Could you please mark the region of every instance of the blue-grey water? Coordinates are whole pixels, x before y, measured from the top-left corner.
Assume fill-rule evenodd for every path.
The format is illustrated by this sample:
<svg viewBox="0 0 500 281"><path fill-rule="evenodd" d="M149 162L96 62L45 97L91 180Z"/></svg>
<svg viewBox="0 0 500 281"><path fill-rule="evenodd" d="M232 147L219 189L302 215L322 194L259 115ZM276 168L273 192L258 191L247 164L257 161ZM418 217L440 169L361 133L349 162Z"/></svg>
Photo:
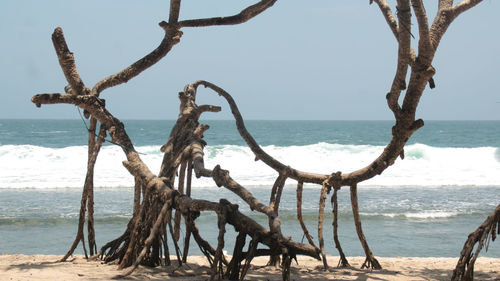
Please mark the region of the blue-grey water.
<svg viewBox="0 0 500 281"><path fill-rule="evenodd" d="M378 256L457 257L468 234L476 229L500 202L500 121L429 121L412 138L407 146L404 160L400 160L381 175L360 185L358 195L364 230L373 252ZM86 167L86 129L81 120L0 120L0 253L49 254L63 254L70 246L76 232L81 193ZM289 165L305 170L329 173L340 170L346 172L361 168L376 157L390 138L392 122L386 121L247 121L248 129L267 152ZM132 213L133 179L120 164L124 157L119 148L108 143L99 157L96 169L95 212L98 247L121 234ZM232 121L204 121L212 127L204 136L208 144L205 152L206 166L220 165L230 170L232 176L245 186L264 203L268 203L269 191L277 174L255 160L239 136ZM153 171L157 171L162 157L159 148L166 140L174 121L134 121L125 121L127 130L141 156ZM343 188L339 193L340 215L340 240L347 255L363 255L353 223L348 189ZM243 201L226 189L216 187L210 180L194 180L193 197L217 201L222 197L240 205L240 210L267 226L265 217L248 209ZM303 239L296 217L295 182L289 179L282 199L280 214L284 234L299 241ZM304 190L303 212L310 232L316 234L320 187L308 184ZM196 222L207 240L216 242L216 215L206 212ZM325 234L327 253L337 255L332 240L331 205L326 208ZM500 245L498 241L491 244L488 252L482 252L483 256L500 257ZM224 249L231 253L232 243L229 238ZM194 244L191 248L192 254L200 253ZM229 226L227 236L234 235Z"/></svg>

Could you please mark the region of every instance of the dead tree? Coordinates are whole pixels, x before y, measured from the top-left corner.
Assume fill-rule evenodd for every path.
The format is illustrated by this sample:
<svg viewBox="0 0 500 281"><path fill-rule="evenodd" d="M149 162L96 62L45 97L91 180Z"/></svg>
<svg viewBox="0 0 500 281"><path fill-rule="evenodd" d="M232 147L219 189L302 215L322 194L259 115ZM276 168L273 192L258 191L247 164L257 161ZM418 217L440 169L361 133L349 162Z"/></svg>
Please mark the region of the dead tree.
<svg viewBox="0 0 500 281"><path fill-rule="evenodd" d="M179 42L182 35L181 28L239 24L253 18L274 4L276 0L263 0L250 6L233 16L178 21L181 0L171 0L169 20L159 23L166 33L159 46L148 55L121 71L100 81L91 89L87 88L78 74L74 58L65 41L61 27L54 30L53 41L61 67L69 84L63 93L34 95L32 102L39 106L46 104L73 104L84 110L85 117L90 118L88 170L82 196L80 217L77 235L71 248L63 259L71 255L80 241L84 241L83 227L85 222L85 213L88 208L88 235L90 254L93 255L96 249L93 226L93 169L101 146L109 133L111 142L120 146L128 159L122 163L135 179L133 215L122 235L104 245L95 256L108 262L116 261L120 268L130 268L122 275L128 275L140 264L152 266L170 264L169 236L180 266L186 262L191 236L211 264L211 279L227 277L232 280L243 279L254 257L264 255L270 257L269 265L277 265L281 262L284 280L289 280L291 261L298 255L306 255L323 260L324 269L328 268L324 246L323 230L325 205L328 194L334 189L331 199L334 213L333 230L334 240L341 257L339 264L347 267L348 263L337 236L338 218L337 192L346 186L350 188L351 202L357 234L367 257L362 267L381 269L380 265L370 249L363 232L359 213L357 184L380 174L395 162L398 157L404 158L404 146L413 133L425 124L421 119L416 119L416 110L427 83L434 88L432 62L440 40L451 23L458 15L481 2L480 0L463 0L454 6L452 0L439 0L439 12L430 27L422 0L397 0L397 19L385 0L371 0L378 5L398 43L397 69L389 92L386 96L388 105L395 118L391 139L382 153L367 166L350 173L335 172L327 175L297 170L277 160L263 150L248 131L236 103L230 94L218 86L206 81L197 81L188 85L179 93L180 113L167 141L161 148L164 155L159 175L154 175L141 159L126 132L124 125L107 110L105 101L99 97L105 89L127 82L161 59ZM203 159L205 143L202 136L209 127L198 122L203 112L219 112L219 106L195 104L198 86L208 87L224 99L229 105L239 133L258 160L275 170L278 176L270 191L269 205L263 204L247 189L231 178L229 172L218 165L212 168L205 167ZM238 211L238 207L224 199L214 202L192 198L191 181L194 172L195 177L211 177L216 185L230 190L244 200L251 210L259 212L268 218L269 230ZM286 180L297 180L297 217L309 244L297 243L282 234L279 210L281 197ZM313 241L302 218L302 190L304 182L322 187L318 207L318 248ZM202 238L195 221L203 211L215 212L217 216L218 238L215 248ZM233 254L229 262L223 253L226 238L225 233L227 224L233 225L237 233ZM412 9L418 22L418 50L412 49ZM179 247L181 216L186 226L185 247L182 253ZM251 240L244 252L246 237Z"/></svg>
<svg viewBox="0 0 500 281"><path fill-rule="evenodd" d="M103 99L99 99L100 93L106 89L120 84L125 83L163 58L179 41L182 35L181 28L186 27L201 27L219 25L233 25L243 23L261 13L274 4L277 0L263 0L242 10L239 14L231 16L179 21L180 0L170 0L170 12L168 22L163 21L158 24L165 30L165 35L159 46L146 56L121 71L98 82L91 90L85 86L77 70L75 60L67 45L61 28L57 28L52 35L52 40L62 69L68 84L65 88L65 93L84 96L89 95L94 97L105 106ZM98 153L106 135L106 128L102 126L98 137L96 133L97 119L92 117L88 110L84 109L85 118L90 118L88 149L89 158L86 178L82 195L79 221L77 233L74 242L62 260L63 262L73 253L80 241L87 257L87 252L84 241L84 233L85 215L87 211L88 240L90 255L94 255L96 251L95 232L93 225L93 172ZM141 198L141 186L137 181L134 202L134 213L138 209ZM126 237L121 237L116 242L121 241Z"/></svg>
<svg viewBox="0 0 500 281"><path fill-rule="evenodd" d="M452 281L470 281L474 280L473 275L475 262L480 252L485 245L486 250L488 250L489 242L495 240L498 234L500 234L500 203L491 215L473 232L469 236L465 243L455 269L452 276ZM473 251L476 246L474 254Z"/></svg>

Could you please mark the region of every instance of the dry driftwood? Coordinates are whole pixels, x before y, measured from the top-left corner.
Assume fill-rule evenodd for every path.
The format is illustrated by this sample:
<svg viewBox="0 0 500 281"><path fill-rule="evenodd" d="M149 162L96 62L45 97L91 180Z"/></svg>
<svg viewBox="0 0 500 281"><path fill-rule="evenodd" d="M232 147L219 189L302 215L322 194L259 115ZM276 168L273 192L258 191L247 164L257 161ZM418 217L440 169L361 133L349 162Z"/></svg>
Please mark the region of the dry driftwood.
<svg viewBox="0 0 500 281"><path fill-rule="evenodd" d="M494 241L500 232L500 203L491 215L474 231L468 237L461 252L460 257L452 276L452 281L470 281L474 280L473 273L474 275L474 264L484 246L485 246L487 251L490 240ZM474 254L473 251L476 246Z"/></svg>
<svg viewBox="0 0 500 281"><path fill-rule="evenodd" d="M154 175L141 159L126 132L124 125L107 110L105 100L99 97L105 89L127 82L163 58L182 38L181 28L241 24L263 12L277 1L262 0L232 16L187 20L178 20L182 0L171 0L169 19L160 23L165 32L163 40L155 50L123 70L100 81L89 90L77 72L75 60L67 45L61 27L55 30L52 37L59 62L68 83L64 93L34 95L32 102L39 106L46 104L73 104L84 110L85 117L90 118L87 175L83 190L77 237L63 260L72 254L81 241L87 256L83 231L86 209L90 254L109 262L116 261L123 268L129 268L122 276L129 275L140 263L152 266L171 263L168 239L173 243L179 265L186 263L191 235L212 266L211 278L243 279L250 266L253 257L263 255L270 256L270 265L283 266L283 280L290 280L291 261L297 255L306 255L323 260L324 268L328 268L324 246L323 231L325 202L332 189L331 201L333 206L333 233L335 244L341 257L338 265L349 266L338 239L338 211L337 192L344 186L349 187L352 209L357 233L366 255L365 267L379 270L381 266L371 251L362 229L358 203L357 184L380 174L395 162L398 157L404 158L404 146L413 133L425 124L421 119L416 119L416 110L426 85L434 86L432 61L440 41L452 21L460 14L481 2L480 0L464 0L454 5L452 0L439 0L439 10L433 23L429 24L422 0L397 0L396 18L386 0L373 0L379 7L397 41L398 51L397 69L389 92L386 96L387 103L395 118L391 139L382 153L367 166L350 173L335 172L330 174L321 174L297 170L277 160L263 150L248 131L236 103L230 94L218 86L206 81L197 81L188 85L179 93L180 113L167 141L161 148L164 155L159 175ZM207 87L222 97L229 105L239 133L258 160L275 170L278 176L270 191L269 205L265 205L247 189L232 178L227 171L218 165L212 168L205 167L203 159L205 142L202 135L209 127L198 122L203 112L219 112L221 107L195 104L198 86ZM127 159L123 164L135 178L133 216L121 236L105 244L98 253L95 244L93 222L93 169L100 149L108 133L114 143L121 147ZM212 178L217 186L229 189L243 199L250 208L266 216L269 224L267 229L239 211L237 206L222 198L219 202L192 199L191 180L194 172L194 176ZM297 217L309 244L297 243L282 234L279 213L280 199L287 180L297 180ZM318 233L319 249L315 244L301 217L303 183L316 184L322 187L318 208ZM466 276L472 277L473 266L478 251L472 259L465 249L471 243L479 242L481 246L489 234L494 240L499 208L470 238L462 253L458 275L463 276L464 266L468 266ZM216 249L203 239L195 223L200 211L217 213L218 238ZM237 231L232 258L228 262L222 251L228 237L224 235L228 223ZM418 50L412 48L412 11L417 21L418 33ZM178 245L182 217L186 227L183 252ZM246 237L251 240L244 252Z"/></svg>

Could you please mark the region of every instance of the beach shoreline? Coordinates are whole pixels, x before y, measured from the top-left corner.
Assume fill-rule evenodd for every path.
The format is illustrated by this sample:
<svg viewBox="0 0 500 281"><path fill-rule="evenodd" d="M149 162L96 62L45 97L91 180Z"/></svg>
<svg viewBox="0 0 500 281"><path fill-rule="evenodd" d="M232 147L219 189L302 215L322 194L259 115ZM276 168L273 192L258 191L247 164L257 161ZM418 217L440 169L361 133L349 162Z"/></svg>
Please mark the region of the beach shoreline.
<svg viewBox="0 0 500 281"><path fill-rule="evenodd" d="M359 269L365 257L348 257L351 267L347 268L336 268L339 257L327 256L331 268L327 271L322 271L322 262L308 257L299 256L298 263L292 262L291 280L445 280L449 280L458 258L422 258L410 257L378 258L384 270L375 270ZM99 261L86 261L82 255L76 255L69 258L67 262L61 263L57 261L63 256L55 255L0 255L0 280L110 280L119 274L124 272L117 269L117 265L103 263ZM162 266L154 268L140 266L132 275L122 280L208 280L210 271L206 258L202 256L189 256L187 264L179 268L174 257L172 257L172 266ZM267 257L259 257L254 259L245 280L282 280L280 269L264 266L267 261ZM500 258L487 258L479 257L475 265L475 280L500 280Z"/></svg>

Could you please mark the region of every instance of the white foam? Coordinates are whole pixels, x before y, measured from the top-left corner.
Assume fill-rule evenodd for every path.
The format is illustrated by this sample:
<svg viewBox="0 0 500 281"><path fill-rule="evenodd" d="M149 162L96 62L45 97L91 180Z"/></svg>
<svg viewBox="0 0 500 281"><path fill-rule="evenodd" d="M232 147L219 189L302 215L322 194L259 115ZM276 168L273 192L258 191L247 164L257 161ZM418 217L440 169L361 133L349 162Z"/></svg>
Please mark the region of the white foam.
<svg viewBox="0 0 500 281"><path fill-rule="evenodd" d="M402 217L416 219L439 219L448 218L456 216L460 214L459 212L447 211L438 211L426 210L424 211L418 212L396 213L359 213L363 216L367 216L371 217L376 216L380 216L393 218Z"/></svg>
<svg viewBox="0 0 500 281"><path fill-rule="evenodd" d="M61 148L50 148L28 145L5 145L0 147L0 188L53 188L82 187L84 183L87 166L87 146L76 146ZM133 186L133 178L123 166L121 163L125 158L124 154L120 148L115 146L105 146L99 155L95 168L94 185L98 187L112 187ZM149 147L142 147L137 150L143 150L148 153L141 158L151 167L159 167L162 157L158 149L152 149Z"/></svg>
<svg viewBox="0 0 500 281"><path fill-rule="evenodd" d="M433 147L422 144L415 144L405 147L405 160L399 159L381 175L362 183L366 186L500 186L500 162L498 158L498 149L493 147L465 148L443 148ZM0 188L33 188L82 187L84 182L87 162L87 146L74 146L62 148L50 148L28 145L2 145L0 149ZM369 165L383 150L383 146L357 145L347 145L320 143L314 145L281 147L277 146L267 146L262 148L268 153L285 164L301 170L327 174L338 171L350 172ZM277 173L260 161L254 161L254 155L247 146L222 145L218 146L207 146L205 150L205 164L208 169L218 164L223 168L229 169L232 177L243 185L250 186L268 186L273 184ZM104 146L96 163L95 178L95 187L133 187L133 178L120 163L126 158L118 146ZM136 149L142 153L141 157L154 173L158 172L162 159L162 155L158 146L141 146ZM193 183L197 186L214 187L212 179L194 179Z"/></svg>
<svg viewBox="0 0 500 281"><path fill-rule="evenodd" d="M408 218L425 219L432 219L447 218L459 215L459 213L458 212L438 211L422 211L424 212L412 213L405 213L404 216Z"/></svg>

